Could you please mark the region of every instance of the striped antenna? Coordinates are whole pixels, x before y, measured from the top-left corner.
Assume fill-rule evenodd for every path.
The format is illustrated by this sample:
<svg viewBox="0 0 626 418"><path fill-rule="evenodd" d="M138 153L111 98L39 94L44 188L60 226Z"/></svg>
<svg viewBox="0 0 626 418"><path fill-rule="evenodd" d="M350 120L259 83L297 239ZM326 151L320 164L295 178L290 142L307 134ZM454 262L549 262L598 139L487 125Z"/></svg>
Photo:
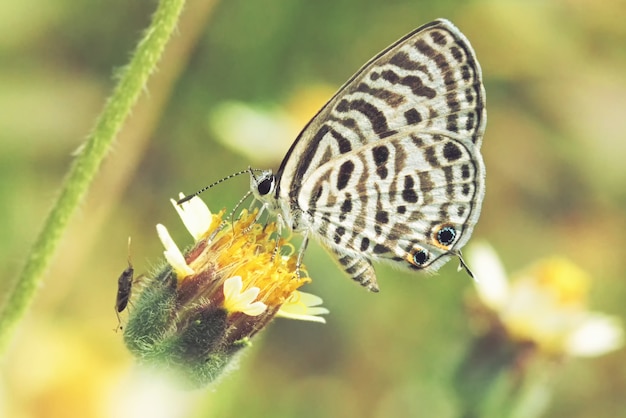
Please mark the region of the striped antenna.
<svg viewBox="0 0 626 418"><path fill-rule="evenodd" d="M188 201L209 189L223 182L232 178L246 173L250 173L253 169L250 168L234 173L215 182L207 186L206 186L194 193L186 196L180 199L176 202L178 206Z"/></svg>

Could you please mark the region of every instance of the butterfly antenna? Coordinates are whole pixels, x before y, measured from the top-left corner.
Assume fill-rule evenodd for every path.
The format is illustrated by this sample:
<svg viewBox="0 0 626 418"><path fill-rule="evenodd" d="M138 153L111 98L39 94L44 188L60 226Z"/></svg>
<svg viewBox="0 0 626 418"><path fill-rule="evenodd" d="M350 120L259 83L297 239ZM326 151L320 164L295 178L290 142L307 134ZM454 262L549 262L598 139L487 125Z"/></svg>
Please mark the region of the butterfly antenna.
<svg viewBox="0 0 626 418"><path fill-rule="evenodd" d="M255 169L250 166L249 166L247 170L244 171L248 173L249 173L255 181L256 182L257 180L257 176L253 173L258 172L262 173L264 171L261 169Z"/></svg>
<svg viewBox="0 0 626 418"><path fill-rule="evenodd" d="M186 196L180 199L176 202L178 206L188 201L202 193L207 190L225 181L237 176L247 173L252 173L251 168L246 169L248 170L243 170L232 174L217 181L207 186L206 186L194 193Z"/></svg>

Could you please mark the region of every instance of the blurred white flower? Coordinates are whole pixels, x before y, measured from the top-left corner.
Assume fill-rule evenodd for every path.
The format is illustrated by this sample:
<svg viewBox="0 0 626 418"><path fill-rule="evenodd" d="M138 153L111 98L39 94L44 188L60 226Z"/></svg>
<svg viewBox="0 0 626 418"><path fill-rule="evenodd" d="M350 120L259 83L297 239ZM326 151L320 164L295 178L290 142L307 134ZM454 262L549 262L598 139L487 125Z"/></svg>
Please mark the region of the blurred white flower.
<svg viewBox="0 0 626 418"><path fill-rule="evenodd" d="M514 275L511 280L507 279L504 269L493 249L485 244L472 246L467 252L468 260L477 278L476 287L480 300L497 318L503 325L511 339L521 342L531 342L544 352L555 355L588 356L597 356L620 348L624 342L624 333L619 319L600 313L587 310L586 301L589 285L589 279L585 272L564 258L551 258L543 260L524 272Z"/></svg>
<svg viewBox="0 0 626 418"><path fill-rule="evenodd" d="M237 102L225 102L218 106L210 114L208 120L208 127L220 143L259 165L273 165L283 157L299 133L310 120L332 96L334 89L325 85L315 85L310 87L296 91L293 97L284 104L271 106L253 105Z"/></svg>
<svg viewBox="0 0 626 418"><path fill-rule="evenodd" d="M234 102L227 102L222 104L213 111L209 120L210 127L219 142L258 164L270 164L284 155L289 143L296 138L299 128L286 112L280 109L255 107L242 103Z"/></svg>

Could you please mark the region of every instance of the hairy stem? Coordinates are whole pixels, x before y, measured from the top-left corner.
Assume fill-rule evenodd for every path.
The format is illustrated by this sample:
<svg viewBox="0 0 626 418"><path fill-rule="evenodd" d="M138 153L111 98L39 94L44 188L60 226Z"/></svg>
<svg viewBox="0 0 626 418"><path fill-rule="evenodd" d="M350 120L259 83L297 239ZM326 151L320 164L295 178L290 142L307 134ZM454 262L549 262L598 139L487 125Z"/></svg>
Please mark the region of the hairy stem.
<svg viewBox="0 0 626 418"><path fill-rule="evenodd" d="M29 254L24 267L13 288L8 293L0 315L0 353L4 352L18 323L30 306L62 235L73 213L85 196L109 148L130 114L134 105L145 88L150 75L155 69L167 42L174 31L185 2L184 0L161 0L148 28L139 42L129 64L120 73L117 84L97 120L93 130L70 167L56 202L47 219Z"/></svg>

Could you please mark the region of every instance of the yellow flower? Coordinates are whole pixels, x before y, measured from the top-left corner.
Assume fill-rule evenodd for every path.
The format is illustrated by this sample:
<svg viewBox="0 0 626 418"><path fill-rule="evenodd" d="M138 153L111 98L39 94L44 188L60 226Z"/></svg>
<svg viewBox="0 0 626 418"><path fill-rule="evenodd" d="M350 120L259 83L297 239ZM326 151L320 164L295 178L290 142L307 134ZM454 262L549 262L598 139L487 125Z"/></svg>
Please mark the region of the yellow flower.
<svg viewBox="0 0 626 418"><path fill-rule="evenodd" d="M544 352L554 355L589 356L597 356L622 347L624 339L623 331L619 319L603 314L587 310L586 298L589 290L589 278L586 273L565 258L555 258L544 259L525 271L514 275L511 281L507 279L504 269L492 248L484 244L474 246L468 250L468 258L476 277L476 288L480 299L502 325L512 340L524 343L532 343Z"/></svg>
<svg viewBox="0 0 626 418"><path fill-rule="evenodd" d="M165 248L164 255L168 264L156 273L142 279L138 296L134 296L132 310L124 330L124 339L130 350L146 363L164 365L169 369L175 370L194 386L206 384L220 375L240 349L250 345L250 339L276 316L324 323L320 316L329 312L320 306L321 298L296 290L310 281L303 266L296 272L296 257L288 240L279 236L274 222L264 225L257 223L258 211L250 213L244 210L238 219L231 223L223 219L223 212L213 215L199 197L195 197L179 206L172 203L196 243L187 251L181 251L163 225L157 225L158 235ZM292 255L283 255L286 249Z"/></svg>

